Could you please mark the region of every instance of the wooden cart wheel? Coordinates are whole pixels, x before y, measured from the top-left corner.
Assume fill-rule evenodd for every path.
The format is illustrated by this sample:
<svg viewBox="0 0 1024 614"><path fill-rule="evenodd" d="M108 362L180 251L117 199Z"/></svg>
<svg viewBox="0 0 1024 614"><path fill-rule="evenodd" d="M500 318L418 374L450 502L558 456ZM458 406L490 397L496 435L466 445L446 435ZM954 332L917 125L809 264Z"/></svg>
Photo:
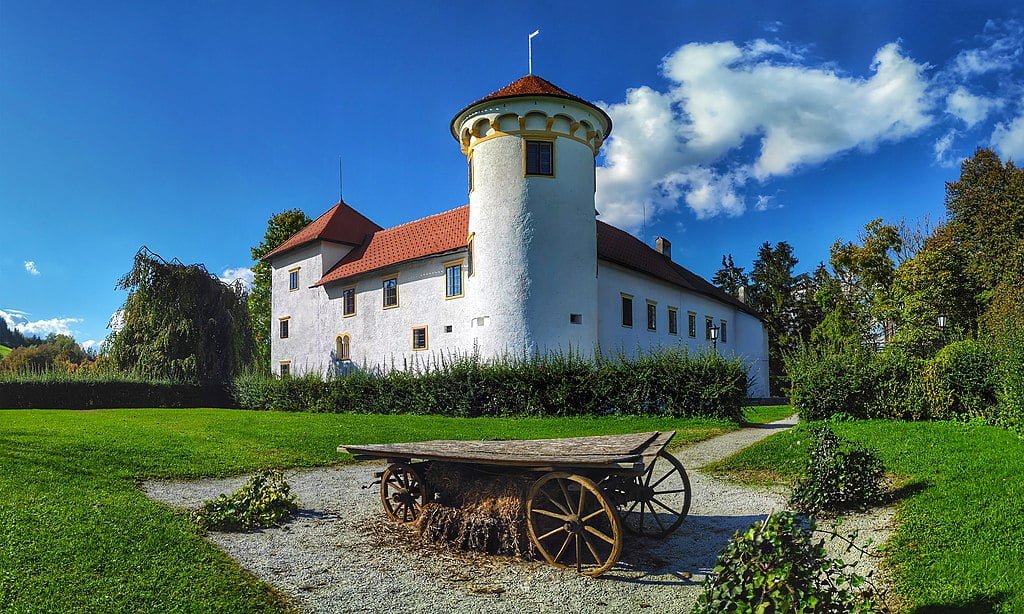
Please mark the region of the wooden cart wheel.
<svg viewBox="0 0 1024 614"><path fill-rule="evenodd" d="M691 488L688 476L682 463L672 455L662 450L652 462L645 473L635 478L631 488L631 498L620 508L624 528L631 533L656 538L664 537L676 530L687 516L691 501ZM661 466L668 464L666 474L655 477L655 469L659 460L665 461Z"/></svg>
<svg viewBox="0 0 1024 614"><path fill-rule="evenodd" d="M427 491L424 481L414 468L403 463L392 463L381 476L380 491L381 502L388 517L396 521L407 523L415 522L419 518L423 505L427 500Z"/></svg>
<svg viewBox="0 0 1024 614"><path fill-rule="evenodd" d="M622 525L618 512L598 485L586 477L565 472L553 472L544 475L535 482L530 492L527 508L527 526L531 540L548 563L559 568L575 568L577 572L595 577L610 568L618 561L623 545Z"/></svg>

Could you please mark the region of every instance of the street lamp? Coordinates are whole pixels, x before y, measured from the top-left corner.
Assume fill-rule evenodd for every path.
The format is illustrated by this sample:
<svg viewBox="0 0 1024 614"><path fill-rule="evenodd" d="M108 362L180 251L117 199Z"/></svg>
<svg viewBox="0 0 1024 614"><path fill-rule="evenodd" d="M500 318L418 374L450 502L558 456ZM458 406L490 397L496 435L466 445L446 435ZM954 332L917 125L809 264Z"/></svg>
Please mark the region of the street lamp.
<svg viewBox="0 0 1024 614"><path fill-rule="evenodd" d="M947 326L948 321L947 316L943 315L939 315L938 318L938 326L943 329Z"/></svg>
<svg viewBox="0 0 1024 614"><path fill-rule="evenodd" d="M717 349L717 342L719 331L719 327L715 326L710 326L710 335L713 347L713 349Z"/></svg>

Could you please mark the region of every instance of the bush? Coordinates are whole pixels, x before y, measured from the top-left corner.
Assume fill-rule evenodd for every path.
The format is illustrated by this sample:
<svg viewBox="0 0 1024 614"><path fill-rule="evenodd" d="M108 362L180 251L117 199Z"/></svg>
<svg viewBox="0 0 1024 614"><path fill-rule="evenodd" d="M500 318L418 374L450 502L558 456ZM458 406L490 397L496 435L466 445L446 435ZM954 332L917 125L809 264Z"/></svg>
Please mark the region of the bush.
<svg viewBox="0 0 1024 614"><path fill-rule="evenodd" d="M917 420L927 418L930 412L923 390L922 373L926 361L896 349L885 349L872 358L869 368L870 383L864 403L865 413L863 417L909 420Z"/></svg>
<svg viewBox="0 0 1024 614"><path fill-rule="evenodd" d="M272 469L258 472L232 495L222 494L215 499L207 502L193 515L196 521L204 530L243 531L274 526L278 526L293 515L298 508L295 498L279 470Z"/></svg>
<svg viewBox="0 0 1024 614"><path fill-rule="evenodd" d="M865 579L849 570L841 560L829 558L825 550L823 540L812 540L813 522L805 527L793 513L781 512L772 515L763 522L756 523L741 534L737 532L720 554L714 568L703 585L703 591L693 609L696 614L718 614L724 612L849 613L867 613L881 610L873 590L865 584Z"/></svg>
<svg viewBox="0 0 1024 614"><path fill-rule="evenodd" d="M884 466L873 452L859 444L841 439L829 427L817 426L808 430L813 442L809 452L804 476L797 482L789 502L797 510L805 513L834 512L852 509L864 509L881 500Z"/></svg>
<svg viewBox="0 0 1024 614"><path fill-rule="evenodd" d="M222 385L181 383L168 380L154 380L125 374L80 370L73 372L53 370L0 375L0 407L14 409L44 408L49 409L79 409L151 407L231 407L235 404L228 387Z"/></svg>
<svg viewBox="0 0 1024 614"><path fill-rule="evenodd" d="M995 364L992 356L986 348L974 340L955 341L941 349L925 366L923 372L923 390L933 417L944 419L977 417L988 418L993 417L996 404Z"/></svg>
<svg viewBox="0 0 1024 614"><path fill-rule="evenodd" d="M701 416L739 420L747 386L747 374L742 362L712 353L690 355L683 351L670 350L629 360L622 358L588 360L576 355L548 355L529 358L484 361L472 358L446 359L421 370L393 370L386 373L355 372L349 375L324 379L317 375L277 378L251 372L235 379L234 397L243 408L296 411L435 414L451 416L563 416L621 414L654 414L680 417Z"/></svg>
<svg viewBox="0 0 1024 614"><path fill-rule="evenodd" d="M843 413L858 417L866 416L866 403L871 394L871 355L868 351L855 347L841 351L827 352L808 347L804 347L796 353L786 358L786 365L791 383L789 391L790 402L797 410L802 420L809 421L826 419L837 413Z"/></svg>

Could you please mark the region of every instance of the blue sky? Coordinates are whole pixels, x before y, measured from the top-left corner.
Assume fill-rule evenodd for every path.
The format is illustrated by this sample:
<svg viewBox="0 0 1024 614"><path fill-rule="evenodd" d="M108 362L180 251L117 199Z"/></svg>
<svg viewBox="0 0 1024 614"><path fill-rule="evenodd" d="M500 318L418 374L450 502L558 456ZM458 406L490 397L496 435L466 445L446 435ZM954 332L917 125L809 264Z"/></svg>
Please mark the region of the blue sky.
<svg viewBox="0 0 1024 614"><path fill-rule="evenodd" d="M0 10L0 315L26 332L71 331L81 342L102 340L124 297L113 288L142 244L165 257L203 263L216 274L251 266L248 254L272 213L297 206L315 218L338 199L338 156L345 160L345 200L382 225L392 225L466 203L464 160L446 125L459 108L526 73L526 35L537 28L534 71L571 92L606 105L617 125L600 161L598 205L606 219L650 240L661 234L673 240L675 259L709 277L726 251L747 267L762 241L792 242L803 268L813 268L837 237L852 238L870 218L941 217L944 181L956 178L958 161L980 144L1024 160L1024 17L1012 2L844 3L693 2L665 3L514 3L499 9L480 3L193 2L105 3L4 0Z"/></svg>

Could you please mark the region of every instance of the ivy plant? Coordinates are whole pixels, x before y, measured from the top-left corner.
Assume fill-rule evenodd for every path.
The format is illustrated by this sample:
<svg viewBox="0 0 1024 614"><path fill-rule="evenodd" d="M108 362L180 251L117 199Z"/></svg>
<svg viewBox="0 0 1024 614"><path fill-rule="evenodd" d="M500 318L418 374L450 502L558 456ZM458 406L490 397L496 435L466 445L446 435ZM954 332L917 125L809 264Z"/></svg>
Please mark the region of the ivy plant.
<svg viewBox="0 0 1024 614"><path fill-rule="evenodd" d="M244 485L231 495L223 494L212 500L205 503L201 509L194 513L194 517L199 526L206 530L243 531L280 525L294 514L299 507L280 471L275 469L261 471L252 476Z"/></svg>

